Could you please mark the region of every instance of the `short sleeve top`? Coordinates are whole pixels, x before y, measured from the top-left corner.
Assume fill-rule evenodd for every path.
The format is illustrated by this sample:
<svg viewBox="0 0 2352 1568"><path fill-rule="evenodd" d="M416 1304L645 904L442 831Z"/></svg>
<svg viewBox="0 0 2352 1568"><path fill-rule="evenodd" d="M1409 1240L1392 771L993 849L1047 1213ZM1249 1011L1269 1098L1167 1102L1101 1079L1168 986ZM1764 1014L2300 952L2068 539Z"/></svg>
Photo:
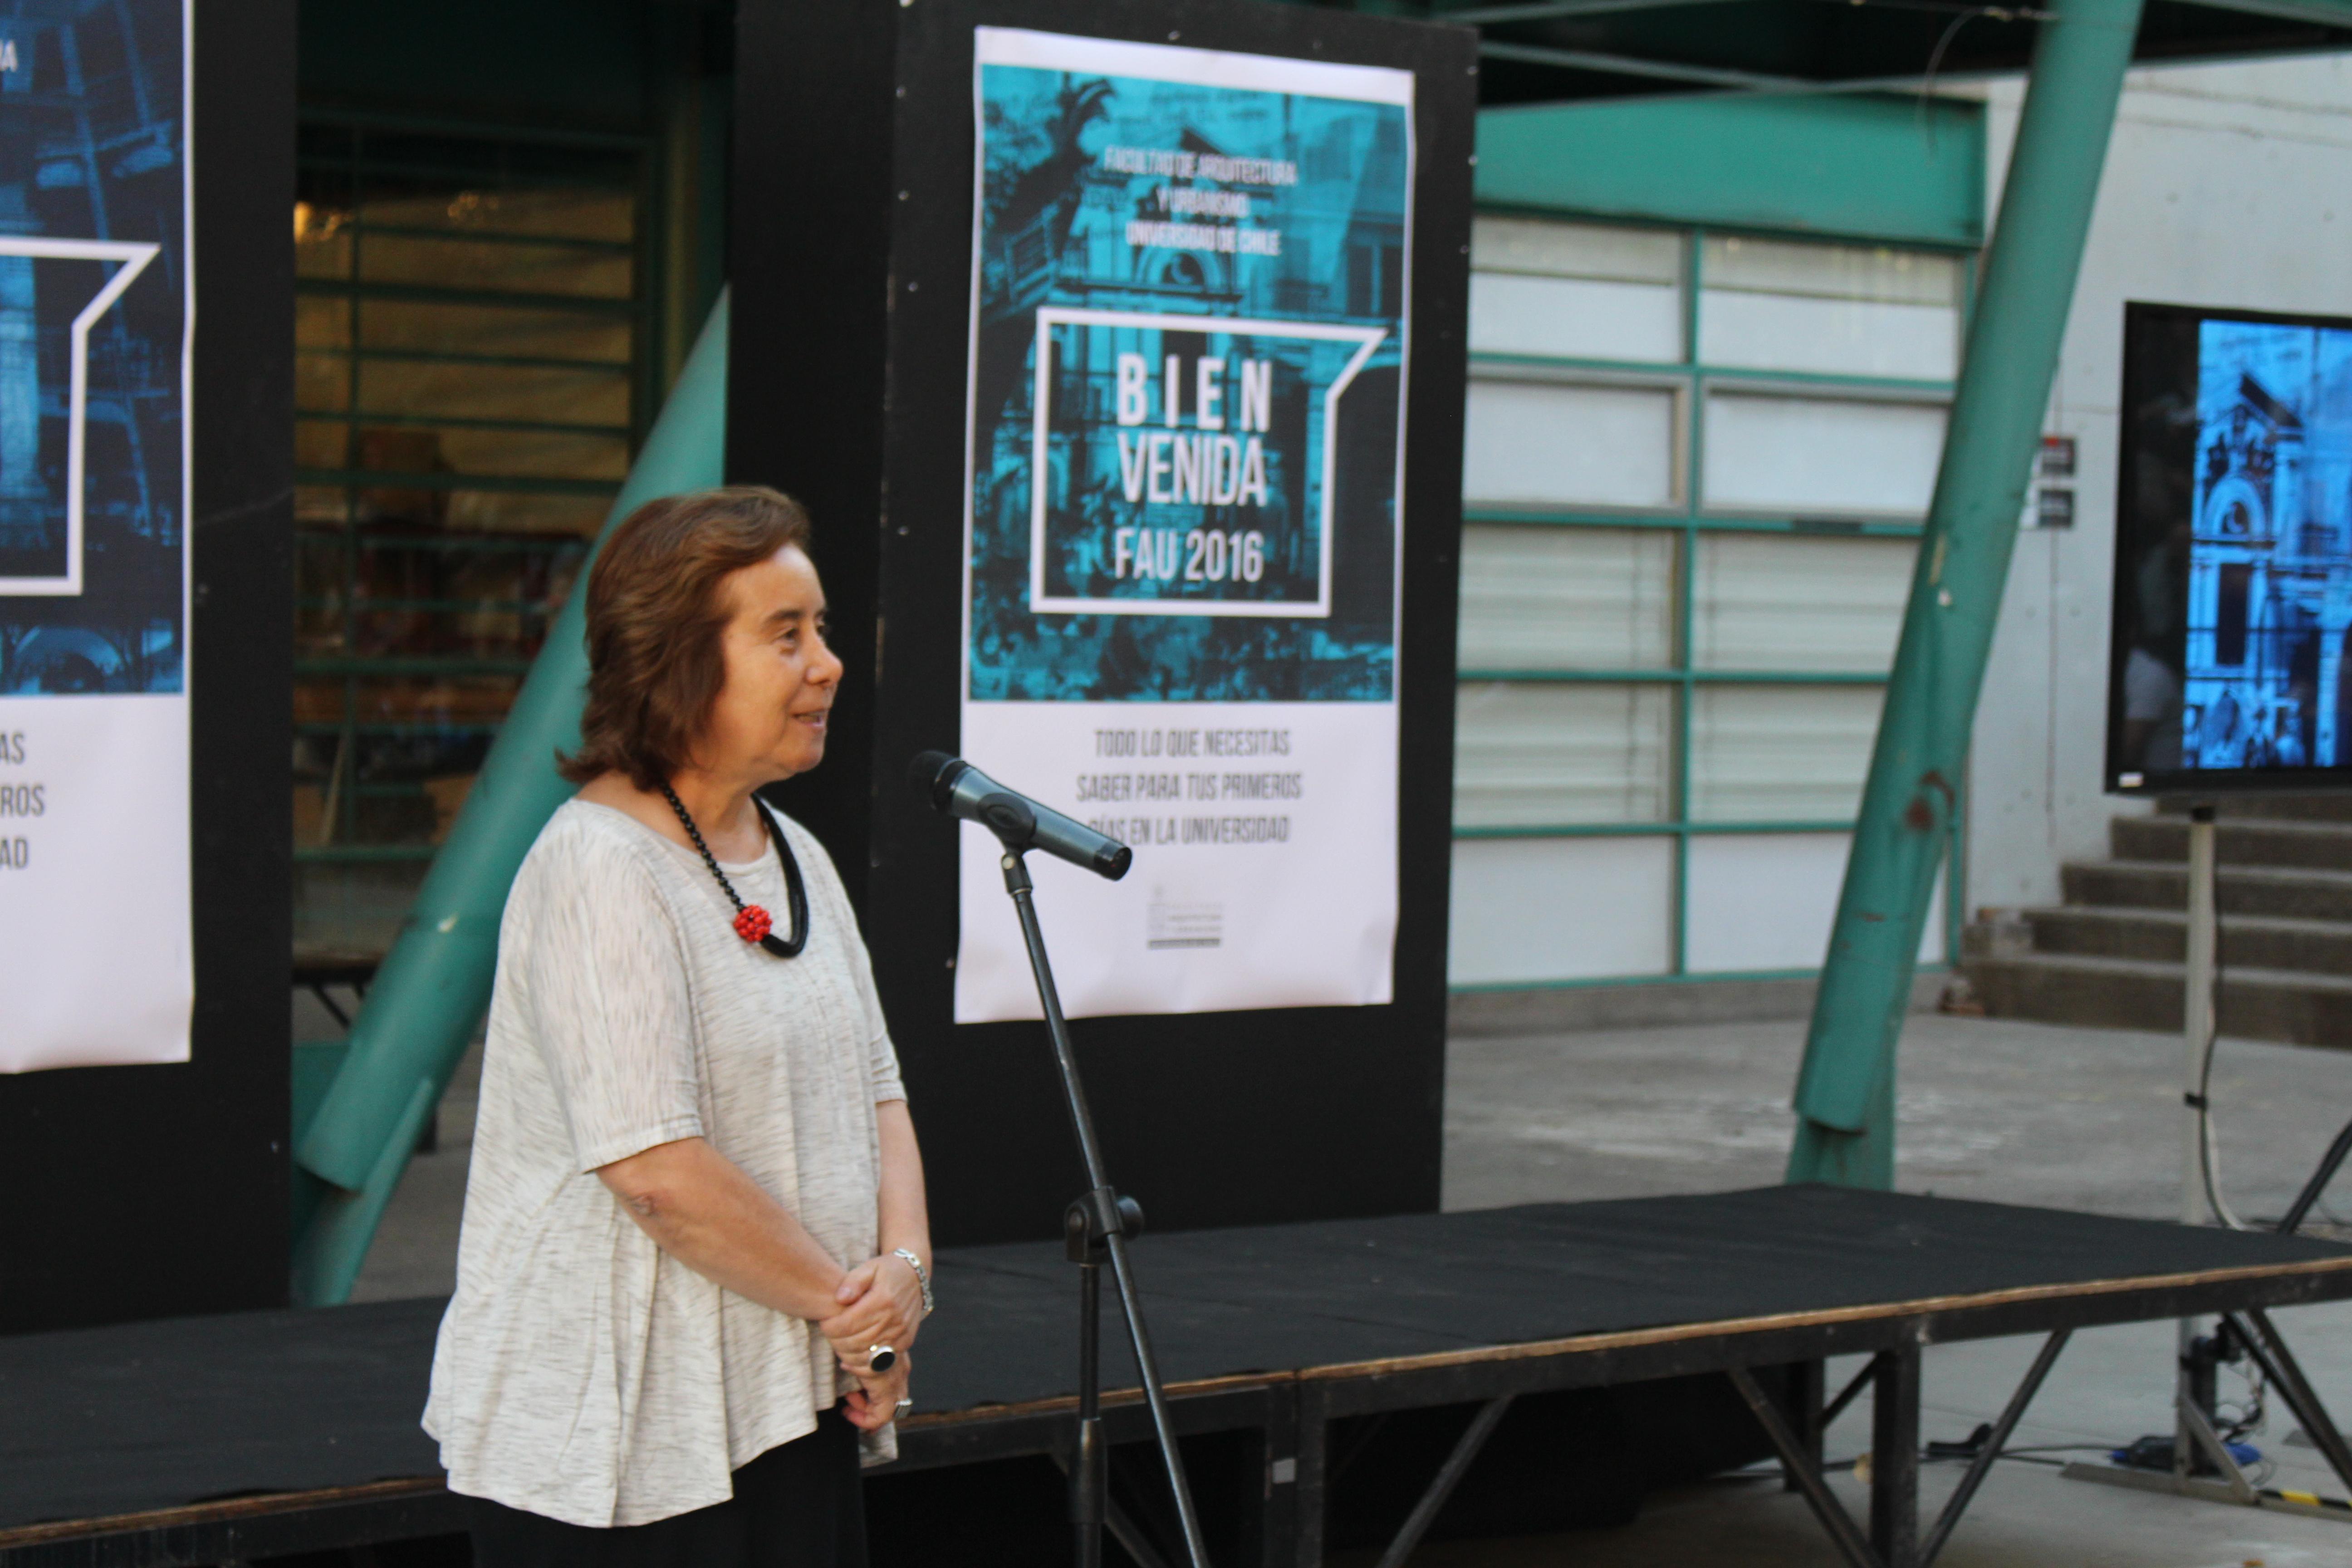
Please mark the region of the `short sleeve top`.
<svg viewBox="0 0 2352 1568"><path fill-rule="evenodd" d="M503 915L454 1296L441 1325L424 1426L438 1440L452 1489L584 1527L641 1524L729 1499L733 1468L808 1432L845 1385L824 1340L809 1323L734 1295L658 1249L593 1173L599 1167L663 1143L700 1135L780 1202L845 1268L873 1256L878 1231L879 1153L875 1105L905 1096L856 920L831 859L804 828L779 818L806 884L811 932L800 955L783 960L735 934L734 910L698 856L621 812L575 799L556 811L524 859ZM782 867L772 846L760 862L724 868L741 897L788 921ZM867 1457L890 1457L887 1429Z"/></svg>

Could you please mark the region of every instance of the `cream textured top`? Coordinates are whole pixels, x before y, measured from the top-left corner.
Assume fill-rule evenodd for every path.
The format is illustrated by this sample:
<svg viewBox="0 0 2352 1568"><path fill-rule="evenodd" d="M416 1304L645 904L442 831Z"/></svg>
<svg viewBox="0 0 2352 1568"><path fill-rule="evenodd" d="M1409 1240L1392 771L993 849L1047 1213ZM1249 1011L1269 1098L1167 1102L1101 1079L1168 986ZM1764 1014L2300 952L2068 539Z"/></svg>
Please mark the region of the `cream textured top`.
<svg viewBox="0 0 2352 1568"><path fill-rule="evenodd" d="M838 876L822 847L796 823L782 822L806 885L812 928L803 953L782 960L735 934L732 909L697 855L616 810L575 800L556 811L521 865L503 917L454 1294L440 1329L424 1426L438 1440L452 1489L585 1527L645 1523L729 1499L732 1468L804 1434L849 1384L813 1325L731 1294L656 1248L593 1172L662 1142L701 1135L777 1199L845 1268L868 1259L877 1245L879 1161L875 1104L905 1097L864 947ZM741 897L790 924L782 868L772 847L759 863L724 868ZM888 1428L866 1446L869 1463L895 1455Z"/></svg>

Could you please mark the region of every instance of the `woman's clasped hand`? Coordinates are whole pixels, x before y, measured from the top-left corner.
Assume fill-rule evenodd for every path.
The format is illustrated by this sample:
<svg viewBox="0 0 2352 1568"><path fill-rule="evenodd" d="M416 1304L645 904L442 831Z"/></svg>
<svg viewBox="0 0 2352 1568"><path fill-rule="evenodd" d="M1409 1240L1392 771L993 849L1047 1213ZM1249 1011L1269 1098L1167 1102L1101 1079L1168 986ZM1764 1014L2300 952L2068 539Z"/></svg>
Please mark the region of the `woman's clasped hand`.
<svg viewBox="0 0 2352 1568"><path fill-rule="evenodd" d="M910 1352L923 1315L921 1286L912 1266L894 1253L869 1259L845 1274L835 1295L841 1310L816 1323L843 1368L856 1377L860 1387L845 1397L845 1410L851 1422L862 1429L877 1429L895 1418L898 1401L907 1396L911 1363ZM887 1373L869 1369L870 1352L879 1344L893 1347L898 1357Z"/></svg>

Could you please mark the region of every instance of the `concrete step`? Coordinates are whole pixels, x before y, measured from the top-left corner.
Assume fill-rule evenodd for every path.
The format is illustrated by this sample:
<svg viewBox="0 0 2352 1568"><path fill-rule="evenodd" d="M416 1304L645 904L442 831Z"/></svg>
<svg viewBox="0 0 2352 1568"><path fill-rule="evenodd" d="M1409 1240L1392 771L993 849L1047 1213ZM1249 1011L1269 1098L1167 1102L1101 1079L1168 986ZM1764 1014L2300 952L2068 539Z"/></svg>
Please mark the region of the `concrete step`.
<svg viewBox="0 0 2352 1568"><path fill-rule="evenodd" d="M2030 953L1970 959L1964 966L1976 995L1990 1016L2175 1033L2182 1027L2185 993L2183 965L2147 960L2070 954ZM2352 1047L2352 977L2236 966L2224 970L2220 991L2220 1028L2230 1036L2314 1046Z"/></svg>
<svg viewBox="0 0 2352 1568"><path fill-rule="evenodd" d="M2262 865L2352 870L2352 823L2287 821L2255 818L2221 821L2217 824L2217 853L2221 865ZM2186 862L2189 824L2183 818L2158 816L2119 816L2111 820L2111 849L2116 858L2122 860Z"/></svg>
<svg viewBox="0 0 2352 1568"><path fill-rule="evenodd" d="M2217 876L2217 900L2223 916L2266 916L2330 921L2352 921L2352 871L2256 866L2223 866ZM2061 868L2062 888L2066 904L2115 908L2186 910L2187 870L2181 862L2114 861L2069 863Z"/></svg>
<svg viewBox="0 0 2352 1568"><path fill-rule="evenodd" d="M2331 795L2278 795L2263 793L2221 798L2212 802L2219 818L2352 822L2352 793ZM2185 818L2192 803L2190 796L2159 796L2158 810L2163 815Z"/></svg>
<svg viewBox="0 0 2352 1568"><path fill-rule="evenodd" d="M2024 950L2043 954L2141 959L2173 963L2185 962L2187 921L2183 911L2145 909L2069 908L2023 910L2015 917L2026 926ZM2225 966L2352 976L2352 923L2254 916L2223 917L2221 931L2221 961Z"/></svg>

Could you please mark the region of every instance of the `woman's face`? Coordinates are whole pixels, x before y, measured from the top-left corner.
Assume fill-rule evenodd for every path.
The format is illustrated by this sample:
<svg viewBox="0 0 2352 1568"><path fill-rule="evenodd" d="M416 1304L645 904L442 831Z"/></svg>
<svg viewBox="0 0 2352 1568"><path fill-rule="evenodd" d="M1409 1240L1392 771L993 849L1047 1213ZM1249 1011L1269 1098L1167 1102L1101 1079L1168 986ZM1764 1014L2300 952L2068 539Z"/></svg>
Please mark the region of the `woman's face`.
<svg viewBox="0 0 2352 1568"><path fill-rule="evenodd" d="M827 721L844 668L825 642L825 602L814 566L800 548L787 546L767 561L736 571L719 587L732 607L722 638L726 679L696 752L696 763L707 772L722 774L751 773L759 784L787 777L814 767L824 755Z"/></svg>

